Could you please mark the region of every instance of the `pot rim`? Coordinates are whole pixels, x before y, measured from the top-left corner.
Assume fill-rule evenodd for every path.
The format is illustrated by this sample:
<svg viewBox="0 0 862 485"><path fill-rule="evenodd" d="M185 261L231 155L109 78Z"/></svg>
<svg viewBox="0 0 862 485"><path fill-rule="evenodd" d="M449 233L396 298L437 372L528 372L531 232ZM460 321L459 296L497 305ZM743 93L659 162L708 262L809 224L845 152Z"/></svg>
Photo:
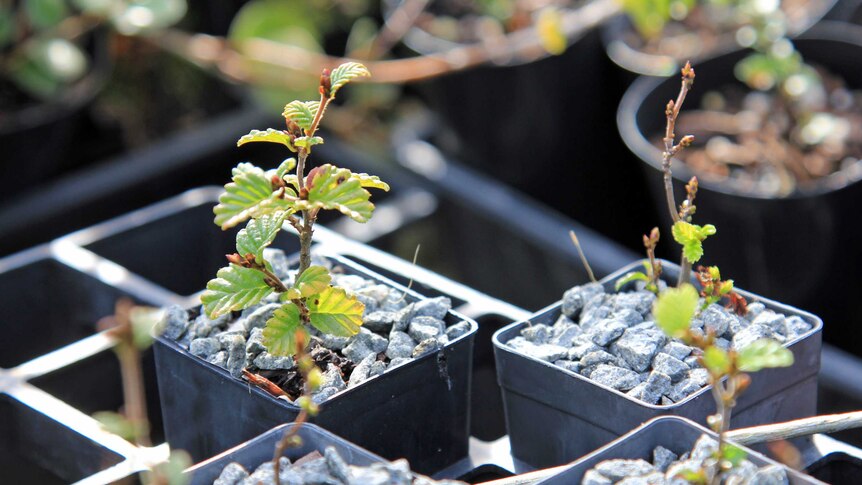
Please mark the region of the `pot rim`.
<svg viewBox="0 0 862 485"><path fill-rule="evenodd" d="M560 300L538 311L525 320L514 322L496 331L493 335L492 340L495 350L507 352L540 364L554 372L560 372L576 378L626 399L646 408L662 411L670 411L681 407L713 389L711 385L705 386L681 400L669 405L650 404L635 398L623 392L597 382L582 375L560 367L548 362L526 354L511 347L502 340L504 333L528 324L534 318L547 312L555 310L562 305ZM792 313L801 317L813 325L811 330L793 339L783 343L784 348L790 348L800 342L822 331L823 323L821 319L814 314L754 294L738 288L734 290L750 301L764 303L768 308L780 311L785 314ZM612 283L634 269L642 268L643 263L649 260L643 259L631 263L598 281L607 289ZM657 258L661 263L663 268L671 268L680 269L677 265L663 259Z"/></svg>
<svg viewBox="0 0 862 485"><path fill-rule="evenodd" d="M228 380L232 385L236 384L250 387L250 392L264 396L293 411L297 411L301 408L295 404L279 398L248 382L234 377L225 369L191 354L189 350L181 346L177 341L158 335L154 339L172 350L177 351L180 355L197 363L208 372L213 372ZM370 378L353 387L348 387L327 398L320 404L325 405L333 400L347 399L354 390L378 378L398 372L399 369L417 365L422 361L430 358L443 350L451 351L455 344L474 337L478 329L476 321L450 309L447 313L462 321L470 323L470 330L458 337L446 343L440 350L427 353L395 368L391 373L387 370L382 374ZM412 290L405 287L349 259L339 255L327 254L325 257L359 272L362 276L393 288L412 297L417 301L430 299Z"/></svg>
<svg viewBox="0 0 862 485"><path fill-rule="evenodd" d="M623 142L636 157L660 173L662 172L661 164L662 152L648 141L638 126L636 119L644 100L651 95L661 85L668 82L676 82L676 78L667 78L642 76L632 83L623 96L617 111L617 126ZM862 179L844 180L836 176L839 171L817 180L813 183L804 187L797 186L793 193L780 197L737 189L732 181L724 180L718 181L707 178L699 178L700 186L722 194L759 200L797 200L811 198L841 190L859 183ZM825 21L816 25L798 37L794 41L826 41L862 48L862 26L833 21ZM697 174L678 158L674 158L672 164L673 178L683 184ZM746 49L732 49L702 60L700 64L716 61L724 57L736 55Z"/></svg>

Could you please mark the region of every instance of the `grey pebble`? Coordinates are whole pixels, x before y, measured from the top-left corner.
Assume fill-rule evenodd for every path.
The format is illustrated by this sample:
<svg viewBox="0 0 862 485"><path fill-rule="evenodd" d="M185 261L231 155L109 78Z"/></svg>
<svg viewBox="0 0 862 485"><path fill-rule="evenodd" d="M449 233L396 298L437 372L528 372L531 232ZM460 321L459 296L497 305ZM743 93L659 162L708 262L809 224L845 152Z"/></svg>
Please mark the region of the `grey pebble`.
<svg viewBox="0 0 862 485"><path fill-rule="evenodd" d="M245 326L248 331L257 328L261 328L265 327L267 321L272 318L273 315L276 310L281 307L281 304L275 303L264 305L258 308L245 318Z"/></svg>
<svg viewBox="0 0 862 485"><path fill-rule="evenodd" d="M366 356L383 352L388 348L388 340L381 336L373 333L366 329L360 329L360 332L352 337L350 342L342 351L345 357L356 363L362 361Z"/></svg>
<svg viewBox="0 0 862 485"><path fill-rule="evenodd" d="M627 330L628 326L620 320L612 319L599 321L589 332L591 339L595 344L604 347L621 336Z"/></svg>
<svg viewBox="0 0 862 485"><path fill-rule="evenodd" d="M245 339L242 335L236 334L221 334L217 337L223 348L227 353L227 362L226 369L230 372L233 377L238 378L242 377L242 370L245 365L246 356L245 351Z"/></svg>
<svg viewBox="0 0 862 485"><path fill-rule="evenodd" d="M641 382L637 373L631 370L626 369L606 364L600 364L590 373L589 378L594 381L620 391L627 391L633 388Z"/></svg>
<svg viewBox="0 0 862 485"><path fill-rule="evenodd" d="M773 338L776 336L769 327L759 324L753 323L733 336L732 347L736 350L740 350L760 339L765 338Z"/></svg>
<svg viewBox="0 0 862 485"><path fill-rule="evenodd" d="M661 352L665 353L677 359L682 360L689 356L692 351L692 347L689 346L677 341L670 341L662 348Z"/></svg>
<svg viewBox="0 0 862 485"><path fill-rule="evenodd" d="M629 460L627 459L612 459L606 460L596 465L595 470L602 475L615 482L627 477L642 476L657 470L654 466L648 462L642 459Z"/></svg>
<svg viewBox="0 0 862 485"><path fill-rule="evenodd" d="M576 319L581 311L589 300L596 296L604 293L604 289L602 285L598 283L592 283L574 287L566 291L563 296L562 305L561 309L563 314L572 319Z"/></svg>
<svg viewBox="0 0 862 485"><path fill-rule="evenodd" d="M417 358L428 353L436 351L443 347L443 344L437 338L431 337L420 342L414 349L412 355L413 358Z"/></svg>
<svg viewBox="0 0 862 485"><path fill-rule="evenodd" d="M434 318L439 320L443 320L451 307L451 301L448 297L443 296L439 297L418 301L414 303L414 316L425 316Z"/></svg>
<svg viewBox="0 0 862 485"><path fill-rule="evenodd" d="M653 465L659 470L663 472L666 471L669 465L678 459L678 456L670 450L661 446L657 446L653 451Z"/></svg>
<svg viewBox="0 0 862 485"><path fill-rule="evenodd" d="M222 345L218 338L198 338L191 341L189 348L190 353L205 360L208 359L222 349Z"/></svg>
<svg viewBox="0 0 862 485"><path fill-rule="evenodd" d="M420 342L427 339L436 337L445 333L445 323L441 320L433 317L425 316L415 316L408 326L407 333L415 340Z"/></svg>
<svg viewBox="0 0 862 485"><path fill-rule="evenodd" d="M294 363L292 357L288 356L276 356L264 351L259 354L253 361L253 365L259 369L264 370L290 369L294 367Z"/></svg>
<svg viewBox="0 0 862 485"><path fill-rule="evenodd" d="M176 340L185 334L190 324L188 312L178 305L172 305L165 310L160 326L163 330L163 336L170 339Z"/></svg>
<svg viewBox="0 0 862 485"><path fill-rule="evenodd" d="M670 377L672 382L677 382L686 376L686 375L690 369L688 365L682 361L665 353L659 352L652 361L652 369L665 374Z"/></svg>
<svg viewBox="0 0 862 485"><path fill-rule="evenodd" d="M522 329L521 334L526 340L535 344L543 344L548 343L552 333L550 327L544 324L535 324L533 325L527 325Z"/></svg>
<svg viewBox="0 0 862 485"><path fill-rule="evenodd" d="M645 323L626 329L622 336L614 342L610 349L612 353L625 359L631 368L638 372L642 372L648 368L653 358L664 345L666 338L662 331L656 327L653 322L645 322Z"/></svg>
<svg viewBox="0 0 862 485"><path fill-rule="evenodd" d="M408 334L398 331L391 332L386 352L387 357L391 359L410 357L412 356L416 343Z"/></svg>
<svg viewBox="0 0 862 485"><path fill-rule="evenodd" d="M235 485L241 482L249 476L248 472L240 463L233 462L225 466L217 479L213 483L213 485Z"/></svg>
<svg viewBox="0 0 862 485"><path fill-rule="evenodd" d="M390 332L395 322L398 321L398 314L393 312L376 311L367 315L363 319L363 326L368 329L375 332L386 333Z"/></svg>
<svg viewBox="0 0 862 485"><path fill-rule="evenodd" d="M446 336L451 340L456 339L468 333L472 328L470 323L466 321L462 321L450 326L446 330Z"/></svg>
<svg viewBox="0 0 862 485"><path fill-rule="evenodd" d="M630 390L627 394L632 397L643 401L650 404L657 404L663 396L671 390L671 379L667 375L657 371L653 371L647 377L645 381L640 383Z"/></svg>

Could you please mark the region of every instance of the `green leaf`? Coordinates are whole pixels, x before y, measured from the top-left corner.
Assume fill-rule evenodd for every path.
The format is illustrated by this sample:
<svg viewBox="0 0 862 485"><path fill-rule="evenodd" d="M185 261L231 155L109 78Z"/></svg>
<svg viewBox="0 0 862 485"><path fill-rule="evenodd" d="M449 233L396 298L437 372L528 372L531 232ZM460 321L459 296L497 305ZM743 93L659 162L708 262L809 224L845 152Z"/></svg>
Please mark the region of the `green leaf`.
<svg viewBox="0 0 862 485"><path fill-rule="evenodd" d="M261 216L248 222L247 226L238 232L236 238L236 248L238 253L242 256L249 254L253 255L258 263L263 263L263 250L271 244L281 229L287 212L280 211L273 214Z"/></svg>
<svg viewBox="0 0 862 485"><path fill-rule="evenodd" d="M270 128L265 131L257 130L252 130L247 134L241 137L237 142L237 147L253 142L268 142L282 144L292 151L296 152L295 146L291 143L289 134L284 131Z"/></svg>
<svg viewBox="0 0 862 485"><path fill-rule="evenodd" d="M631 282L636 281L640 281L649 282L649 277L642 272L630 272L618 280L615 286L616 291L618 291L623 287Z"/></svg>
<svg viewBox="0 0 862 485"><path fill-rule="evenodd" d="M274 355L281 356L285 356L294 355L296 351L296 336L297 332L303 332L307 338L307 332L301 323L299 309L292 303L286 303L274 312L273 316L268 320L263 331L263 342L269 352Z"/></svg>
<svg viewBox="0 0 862 485"><path fill-rule="evenodd" d="M191 474L183 472L193 464L191 457L183 450L171 450L168 460L154 466L151 470L143 472L143 483L148 484L181 485L187 485L191 480Z"/></svg>
<svg viewBox="0 0 862 485"><path fill-rule="evenodd" d="M731 359L728 353L719 347L714 346L710 346L705 349L702 357L704 365L713 376L723 376L730 372L732 366Z"/></svg>
<svg viewBox="0 0 862 485"><path fill-rule="evenodd" d="M331 83L331 96L334 97L336 93L342 86L355 79L362 77L370 77L371 74L365 66L356 62L347 62L333 69L330 75Z"/></svg>
<svg viewBox="0 0 862 485"><path fill-rule="evenodd" d="M310 312L311 324L322 332L333 335L347 337L357 334L362 324L362 317L365 305L352 295L347 295L344 289L330 286L314 298L310 298L307 302Z"/></svg>
<svg viewBox="0 0 862 485"><path fill-rule="evenodd" d="M140 350L144 350L152 344L153 340L153 334L159 335L164 330L159 326L162 321L161 315L161 311L155 308L140 306L136 306L132 308L129 316L131 325L134 346Z"/></svg>
<svg viewBox="0 0 862 485"><path fill-rule="evenodd" d="M312 170L307 177L308 199L295 202L297 210L324 209L337 210L358 222L366 222L371 216L374 206L369 200L371 194L361 186L361 182L347 169L336 168L328 163Z"/></svg>
<svg viewBox="0 0 862 485"><path fill-rule="evenodd" d="M324 142L323 138L317 136L312 137L299 137L295 139L295 146L300 147L309 148L316 145L323 144Z"/></svg>
<svg viewBox="0 0 862 485"><path fill-rule="evenodd" d="M703 255L702 241L707 237L716 233L716 227L710 224L701 227L684 221L677 221L672 227L672 233L675 240L683 246L683 253L685 257L689 262L694 263L698 261Z"/></svg>
<svg viewBox="0 0 862 485"><path fill-rule="evenodd" d="M331 276L325 267L315 265L308 268L299 276L293 286L299 293L299 298L307 298L321 293L328 288L331 281Z"/></svg>
<svg viewBox="0 0 862 485"><path fill-rule="evenodd" d="M747 372L755 372L765 368L787 367L793 364L794 360L793 353L775 340L763 338L753 342L739 351L737 359L737 364L740 370Z"/></svg>
<svg viewBox="0 0 862 485"><path fill-rule="evenodd" d="M698 301L698 294L694 287L688 284L678 288L669 288L659 295L653 309L653 314L658 326L668 335L675 338L683 338L688 332L692 318L694 317Z"/></svg>
<svg viewBox="0 0 862 485"><path fill-rule="evenodd" d="M291 120L304 130L309 130L319 109L319 101L308 101L304 102L295 100L286 105L282 114L285 118Z"/></svg>
<svg viewBox="0 0 862 485"><path fill-rule="evenodd" d="M742 462L747 456L747 452L740 448L732 444L728 443L724 443L722 450L722 459L727 461L731 463L735 467L739 466Z"/></svg>
<svg viewBox="0 0 862 485"><path fill-rule="evenodd" d="M64 0L24 0L24 6L30 22L36 29L45 29L56 25L67 16L68 10Z"/></svg>
<svg viewBox="0 0 862 485"><path fill-rule="evenodd" d="M101 411L93 414L92 417L99 422L101 426L104 430L117 435L129 441L135 441L141 435L146 432L146 425L141 423L137 426L131 421L119 413L107 411Z"/></svg>
<svg viewBox="0 0 862 485"><path fill-rule="evenodd" d="M375 176L364 173L352 173L351 177L358 180L363 188L373 188L380 189L385 191L389 191L390 189L389 185L381 180L378 176Z"/></svg>
<svg viewBox="0 0 862 485"><path fill-rule="evenodd" d="M255 210L261 206L273 203L274 194L270 180L262 169L248 163L241 163L232 170L232 182L225 185L225 192L219 196L219 203L213 210L215 217L214 222L225 230L238 224L255 215Z"/></svg>
<svg viewBox="0 0 862 485"><path fill-rule="evenodd" d="M206 314L212 319L229 312L244 309L256 304L269 295L275 290L264 281L265 276L261 271L232 264L230 266L220 269L217 274L217 278L209 281L207 285L207 290L202 294L201 298Z"/></svg>
<svg viewBox="0 0 862 485"><path fill-rule="evenodd" d="M288 173L296 167L296 159L291 157L292 158L285 159L279 166L272 174L272 175L283 179ZM269 175L268 171L266 175Z"/></svg>

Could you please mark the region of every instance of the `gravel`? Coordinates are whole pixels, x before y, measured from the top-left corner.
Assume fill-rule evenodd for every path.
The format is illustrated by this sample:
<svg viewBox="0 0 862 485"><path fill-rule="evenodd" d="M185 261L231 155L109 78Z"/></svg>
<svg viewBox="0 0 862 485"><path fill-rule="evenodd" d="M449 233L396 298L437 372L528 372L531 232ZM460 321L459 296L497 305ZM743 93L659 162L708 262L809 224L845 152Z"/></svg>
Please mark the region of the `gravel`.
<svg viewBox="0 0 862 485"><path fill-rule="evenodd" d="M448 480L435 481L427 477L414 474L410 471L409 463L403 459L387 462L379 462L364 466L352 465L341 456L335 448L330 446L326 448L322 454L316 451L292 463L287 457L281 457L279 463L279 477L282 484L294 485L464 485L463 482ZM266 461L250 473L241 464L233 462L224 467L219 477L214 481L212 485L275 485L274 467L272 461Z"/></svg>
<svg viewBox="0 0 862 485"><path fill-rule="evenodd" d="M601 284L592 283L571 288L563 294L561 313L554 323L536 323L523 327L520 334L507 341L508 346L527 356L553 363L559 367L582 375L650 404L669 405L682 400L708 385L708 375L698 362L700 351L677 340L669 339L653 320L651 312L656 298L653 293L642 289L618 293L606 293ZM761 301L748 304L749 313L742 318L719 304L709 305L692 323L692 331L701 335L711 332L716 336L715 344L722 348L739 350L761 338L774 338L784 343L810 331L813 326L798 316L786 316L767 309Z"/></svg>
<svg viewBox="0 0 862 485"><path fill-rule="evenodd" d="M323 334L315 329L310 329L311 336L327 348L344 356L355 365L350 376L333 366L324 369L324 382L316 396L318 402L347 387L353 386L424 355L438 350L450 341L463 336L471 331L472 323L462 320L448 327L444 320L451 306L450 298L442 297L416 301L389 287L358 275L335 273L333 275L333 285L338 285L357 296L366 306L361 332L351 338ZM240 312L229 313L213 320L206 317L202 308L190 317L190 312L178 306L167 307L163 317L164 336L173 339L200 358L223 368L239 379L244 368L255 374L260 371L291 370L295 365L293 358L269 354L264 344L263 329L275 310L282 305L270 299ZM291 281L293 271L288 271L287 260L281 251L267 249L267 258L272 263L274 271L286 281ZM329 264L325 261L314 264ZM560 355L565 357L567 349Z"/></svg>
<svg viewBox="0 0 862 485"><path fill-rule="evenodd" d="M688 483L677 476L686 471L696 472L702 469L704 460L710 458L717 447L716 440L706 435L702 435L695 444L690 453L683 453L681 457L669 449L659 446L652 451L652 463L642 459L614 459L602 461L584 474L580 485L642 484L647 485L674 485ZM780 465L769 465L759 468L746 459L732 469L722 473L718 481L722 483L732 483L740 485L783 485L788 483L786 469Z"/></svg>

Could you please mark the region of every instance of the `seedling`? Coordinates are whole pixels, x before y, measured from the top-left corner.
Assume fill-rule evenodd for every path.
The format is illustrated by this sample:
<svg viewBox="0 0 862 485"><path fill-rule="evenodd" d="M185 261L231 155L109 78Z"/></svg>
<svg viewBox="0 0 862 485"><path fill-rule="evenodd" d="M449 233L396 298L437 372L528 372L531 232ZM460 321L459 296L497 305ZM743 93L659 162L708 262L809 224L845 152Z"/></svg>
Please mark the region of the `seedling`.
<svg viewBox="0 0 862 485"><path fill-rule="evenodd" d="M708 462L701 470L689 473L682 477L692 483L719 483L720 474L738 465L746 455L744 451L726 442L726 434L729 428L732 411L738 398L750 384L750 378L747 372L755 372L765 368L786 367L793 364L793 353L773 339L760 339L739 350L725 350L715 344L716 336L710 327L705 335L690 331L691 321L704 307L698 308L699 294L692 285L686 284L680 287L668 289L660 294L654 306L653 313L657 325L669 336L701 350L698 362L709 372L709 380L716 405L716 414L708 417L708 423L719 435L717 453L713 460Z"/></svg>
<svg viewBox="0 0 862 485"><path fill-rule="evenodd" d="M754 372L764 368L791 366L794 354L773 339L760 339L739 350L725 350L715 344L716 336L710 327L705 335L690 331L692 319L710 305L727 296L732 308L743 315L747 310L745 299L733 291L733 280L722 281L718 267L699 268L697 276L702 286L701 294L688 282L691 272L691 265L701 259L703 252L702 241L717 231L713 225L698 226L690 222L697 209L694 203L698 187L697 178L693 177L686 186L687 199L677 208L672 189L671 161L673 156L693 142L691 135L683 137L679 144L674 145L674 125L684 100L693 83L695 73L688 62L682 70L682 87L676 102L670 100L666 109L667 128L664 140L663 169L667 203L674 223L672 229L674 238L682 247L682 264L677 288L667 289L659 294L653 310L656 324L669 336L702 350L698 360L708 373L717 412L708 418L708 423L719 435L717 455L700 470L686 474L683 478L692 483L720 483L720 474L739 464L746 456L742 450L725 442L725 435L729 427L732 410L738 397L750 385L750 378L746 372ZM699 305L699 297L703 297L703 302Z"/></svg>
<svg viewBox="0 0 862 485"><path fill-rule="evenodd" d="M359 332L364 305L341 288L330 285L331 275L324 266L311 266L311 247L314 224L321 210L337 210L358 222L366 222L371 216L374 208L367 188L390 189L377 177L326 164L305 172L306 163L314 147L325 142L316 133L326 109L340 88L355 79L371 75L362 64L351 62L323 72L320 79L320 101L291 101L283 111L287 129L253 130L238 141L238 146L253 142L281 143L298 157L287 159L276 169L267 171L248 163L240 163L233 171L233 181L227 184L214 211L216 224L225 230L245 222L246 226L236 236L236 253L226 256L230 265L219 270L216 279L211 280L201 298L206 313L210 318L251 307L275 292L283 304L267 323L263 332L266 349L274 355L291 355L297 352L297 336L308 343L308 327L312 326L322 332L340 336L351 336ZM299 234L300 246L299 265L292 283L283 281L273 272L271 263L264 258L264 251L281 231L286 222Z"/></svg>
<svg viewBox="0 0 862 485"><path fill-rule="evenodd" d="M377 177L326 164L305 172L306 164L314 146L324 142L317 132L326 109L341 88L355 79L370 76L364 65L350 61L332 70L324 69L319 82L319 101L292 101L286 105L283 114L287 129L254 130L238 140L238 146L253 142L269 142L283 145L298 156L286 160L276 169L267 171L248 163L242 163L233 169L232 182L227 184L214 211L216 224L225 230L245 222L246 226L236 236L236 253L227 255L228 266L219 270L216 279L211 280L201 298L206 314L211 318L248 308L275 293L282 304L267 322L263 332L263 343L272 355L296 355L297 367L304 378L304 394L295 402L301 409L296 421L300 424L319 410L309 397L320 383L321 373L305 350L310 339L309 326L324 333L346 337L358 334L365 305L341 288L331 285L331 275L325 267L311 264L311 248L314 225L320 210L336 210L358 222L366 222L371 216L374 208L367 188L390 189ZM264 258L264 250L273 242L286 222L298 233L300 242L299 265L292 282L284 281L274 273L271 263ZM295 439L295 435L287 434L278 444L274 457L275 477L279 475L278 458ZM268 385L251 374L245 374L258 385Z"/></svg>

